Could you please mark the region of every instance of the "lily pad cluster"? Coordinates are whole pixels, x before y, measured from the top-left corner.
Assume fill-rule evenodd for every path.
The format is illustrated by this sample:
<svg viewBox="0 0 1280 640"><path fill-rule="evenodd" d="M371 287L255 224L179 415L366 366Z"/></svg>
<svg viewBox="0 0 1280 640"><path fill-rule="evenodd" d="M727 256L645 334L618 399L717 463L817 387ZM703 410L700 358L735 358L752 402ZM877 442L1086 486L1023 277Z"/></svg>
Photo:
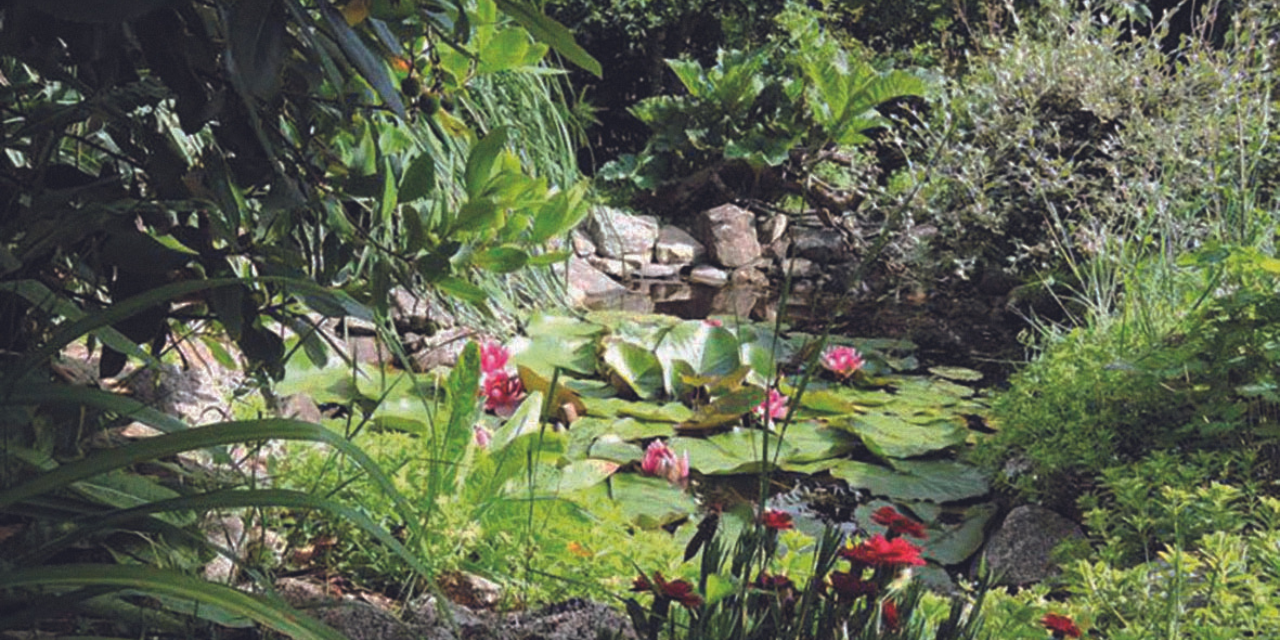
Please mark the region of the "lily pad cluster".
<svg viewBox="0 0 1280 640"><path fill-rule="evenodd" d="M979 423L987 407L967 383L975 372L941 368L927 375L905 375L917 367L910 342L887 340L837 340L861 357L856 373L823 369L820 339L800 333L783 334L766 325L599 311L584 316L537 314L507 347L527 396L508 418L491 413L478 416L489 455L499 455L514 443L536 441L535 470L504 488L514 495L552 495L575 502L588 510L600 500L615 500L638 527L671 526L698 510L699 503L671 473L647 473L646 451L686 462L694 490L733 476L771 471L833 475L867 498L857 518L875 532L863 508L892 504L928 525L932 542L925 554L942 566L961 562L981 544L981 531L995 508L981 501L989 485L978 469L957 460L954 454L974 437L970 423ZM408 379L382 395L372 418L376 426L426 434L433 432L427 410L447 411L454 402L408 402L432 384L422 374L396 373ZM775 420L763 420L756 411L772 391L784 396L787 410ZM373 378L348 373L328 390L348 394Z"/></svg>

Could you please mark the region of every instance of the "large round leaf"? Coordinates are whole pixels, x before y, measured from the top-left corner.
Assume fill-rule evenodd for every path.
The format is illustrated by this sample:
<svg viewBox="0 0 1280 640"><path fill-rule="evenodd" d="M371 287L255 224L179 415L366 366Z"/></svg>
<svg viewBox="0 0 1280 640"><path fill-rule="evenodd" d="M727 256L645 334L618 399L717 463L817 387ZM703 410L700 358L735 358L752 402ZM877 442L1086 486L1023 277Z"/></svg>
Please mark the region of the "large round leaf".
<svg viewBox="0 0 1280 640"><path fill-rule="evenodd" d="M679 372L674 363L680 360L688 363L696 375L707 376L726 375L737 369L740 364L737 339L728 330L698 321L684 321L667 332L654 352L663 368L664 388L669 395L676 395Z"/></svg>
<svg viewBox="0 0 1280 640"><path fill-rule="evenodd" d="M876 412L832 421L832 425L856 433L873 453L882 458L908 458L922 455L964 443L967 436L967 424L958 418L934 420L925 424L918 424L897 414L884 412Z"/></svg>
<svg viewBox="0 0 1280 640"><path fill-rule="evenodd" d="M620 506L622 510L637 526L648 529L655 529L684 518L697 509L697 503L681 489L672 485L664 479L644 476L633 473L614 474L609 481L612 497Z"/></svg>
<svg viewBox="0 0 1280 640"><path fill-rule="evenodd" d="M668 445L680 456L686 451L690 454L690 467L708 475L740 474L760 472L768 467L761 461L767 436L768 460L773 461L779 445L782 449L778 459L784 459L796 453L794 447L784 442L780 443L777 436L763 431L740 429L703 438L677 437L668 441Z"/></svg>
<svg viewBox="0 0 1280 640"><path fill-rule="evenodd" d="M833 461L827 469L833 476L846 481L851 487L865 490L874 495L897 500L920 500L936 502L946 502L966 499L986 494L989 489L986 477L977 468L954 461L893 461L895 470L880 465L850 460Z"/></svg>
<svg viewBox="0 0 1280 640"><path fill-rule="evenodd" d="M652 399L661 394L663 388L662 367L653 352L639 345L610 337L606 339L602 359L607 369L615 380L624 385L640 399Z"/></svg>

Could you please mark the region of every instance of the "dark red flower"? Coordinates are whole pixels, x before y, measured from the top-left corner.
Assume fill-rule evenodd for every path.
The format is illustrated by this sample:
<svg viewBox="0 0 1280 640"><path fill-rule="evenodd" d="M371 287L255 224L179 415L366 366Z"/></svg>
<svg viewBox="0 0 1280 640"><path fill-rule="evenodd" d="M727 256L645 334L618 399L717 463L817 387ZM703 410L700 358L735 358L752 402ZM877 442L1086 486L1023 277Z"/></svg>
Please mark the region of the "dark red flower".
<svg viewBox="0 0 1280 640"><path fill-rule="evenodd" d="M843 548L840 552L841 557L865 566L882 567L893 567L911 565L920 566L926 564L920 554L921 549L901 538L890 540L882 535L878 534L863 541L856 546Z"/></svg>
<svg viewBox="0 0 1280 640"><path fill-rule="evenodd" d="M864 596L872 596L879 590L874 582L864 580L847 572L832 572L829 577L833 588L839 596L846 598L853 599Z"/></svg>
<svg viewBox="0 0 1280 640"><path fill-rule="evenodd" d="M510 417L525 397L525 390L519 376L501 371L487 374L484 380L482 392L485 398L485 410L493 412L502 418Z"/></svg>
<svg viewBox="0 0 1280 640"><path fill-rule="evenodd" d="M889 532L887 537L891 539L905 535L927 540L928 536L922 523L918 522L899 513L891 506L886 505L875 512L871 517L872 521L888 528Z"/></svg>
<svg viewBox="0 0 1280 640"><path fill-rule="evenodd" d="M1081 635L1081 631L1071 618L1057 614L1049 613L1042 618L1041 622L1046 628L1052 632L1054 638L1079 638Z"/></svg>
<svg viewBox="0 0 1280 640"><path fill-rule="evenodd" d="M900 625L899 613L895 601L887 598L883 603L881 613L884 624L890 632L896 632Z"/></svg>
<svg viewBox="0 0 1280 640"><path fill-rule="evenodd" d="M767 590L779 591L794 588L793 582L787 577L783 575L774 575L766 573L761 573L757 578L753 584L756 588Z"/></svg>
<svg viewBox="0 0 1280 640"><path fill-rule="evenodd" d="M659 598L664 598L677 601L681 605L691 609L700 606L704 600L695 592L691 583L683 579L667 582L659 572L654 572L652 583L643 573L634 579L630 590L634 592L651 591Z"/></svg>
<svg viewBox="0 0 1280 640"><path fill-rule="evenodd" d="M793 529L794 525L791 515L785 511L773 509L769 509L764 511L761 515L761 522L766 528L774 530L782 530Z"/></svg>

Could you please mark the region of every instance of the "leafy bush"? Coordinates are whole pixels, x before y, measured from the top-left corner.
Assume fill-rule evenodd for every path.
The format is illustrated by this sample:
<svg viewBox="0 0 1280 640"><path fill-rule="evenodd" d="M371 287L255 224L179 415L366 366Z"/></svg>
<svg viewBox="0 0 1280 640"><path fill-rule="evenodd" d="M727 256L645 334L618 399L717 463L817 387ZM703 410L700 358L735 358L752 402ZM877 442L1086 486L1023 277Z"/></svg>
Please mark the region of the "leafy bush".
<svg viewBox="0 0 1280 640"><path fill-rule="evenodd" d="M1272 53L1264 44L1272 16L1258 9L1238 14L1232 37L1220 51L1194 39L1185 40L1174 61L1160 49L1161 28L1149 37L1130 32L1130 21L1109 19L1127 3L1108 4L1092 13L1063 2L1045 4L1043 16L1023 20L1021 30L1007 38L993 41L968 60L966 74L953 80L924 125L907 138L910 157L934 159L912 164L881 197L892 203L906 201L909 225L929 225L938 231L927 242L924 267L965 277L988 270L1055 277L1087 295L1096 282L1072 269L1094 260L1110 271L1161 251L1176 253L1217 234L1238 241L1265 228L1252 225L1271 199L1277 164L1267 78Z"/></svg>
<svg viewBox="0 0 1280 640"><path fill-rule="evenodd" d="M708 68L691 59L666 61L684 87L685 95L649 97L635 104L630 111L651 129L651 137L641 154L623 156L600 171L601 179L619 181L642 192L655 192L653 203L662 209L684 211L746 197L770 203L788 194L803 198L830 219L855 208L858 197L816 180L815 168L825 163L848 162L841 150L870 142L869 131L891 124L876 108L896 98L921 95L926 88L922 79L900 70L881 72L857 52L848 51L822 30L815 15L793 6L778 19L788 32L768 46L749 53L737 50L719 52L715 66Z"/></svg>

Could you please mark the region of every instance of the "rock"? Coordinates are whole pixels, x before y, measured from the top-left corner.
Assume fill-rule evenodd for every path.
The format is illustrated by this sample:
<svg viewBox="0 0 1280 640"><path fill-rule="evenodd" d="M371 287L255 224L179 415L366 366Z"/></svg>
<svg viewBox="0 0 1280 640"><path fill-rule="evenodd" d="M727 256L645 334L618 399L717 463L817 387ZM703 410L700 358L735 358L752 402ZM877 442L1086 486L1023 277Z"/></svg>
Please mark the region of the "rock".
<svg viewBox="0 0 1280 640"><path fill-rule="evenodd" d="M694 295L693 289L689 284L681 282L674 282L670 283L655 283L650 287L649 294L652 300L657 303L685 301L693 299Z"/></svg>
<svg viewBox="0 0 1280 640"><path fill-rule="evenodd" d="M782 214L776 214L766 218L761 224L759 228L759 240L762 245L770 245L775 243L783 238L788 227L788 218Z"/></svg>
<svg viewBox="0 0 1280 640"><path fill-rule="evenodd" d="M412 361L414 372L428 372L440 367L452 367L458 362L462 352L468 341L474 339L479 341L481 337L476 335L473 329L462 327L457 327L441 331L423 340L415 350L411 352L409 356Z"/></svg>
<svg viewBox="0 0 1280 640"><path fill-rule="evenodd" d="M817 265L813 261L806 258L790 258L782 261L781 272L782 277L803 278L808 278L819 274L820 270Z"/></svg>
<svg viewBox="0 0 1280 640"><path fill-rule="evenodd" d="M620 295L626 292L625 287L592 266L585 260L572 255L567 263L569 296L572 304L581 304L589 297L606 297L612 295ZM558 266L559 269L564 269L564 266Z"/></svg>
<svg viewBox="0 0 1280 640"><path fill-rule="evenodd" d="M851 258L851 253L840 234L834 229L797 228L792 231L792 239L790 251L792 256L805 258L821 264L846 261Z"/></svg>
<svg viewBox="0 0 1280 640"><path fill-rule="evenodd" d="M706 247L687 232L677 227L668 225L661 228L656 242L654 246L654 258L657 263L665 265L673 265L692 264L698 262L706 253Z"/></svg>
<svg viewBox="0 0 1280 640"><path fill-rule="evenodd" d="M570 238L574 254L583 258L596 254L597 248L595 244L588 236L584 230L580 228L574 228L570 234Z"/></svg>
<svg viewBox="0 0 1280 640"><path fill-rule="evenodd" d="M764 272L755 266L745 266L734 270L730 277L731 283L735 286L748 286L763 287L768 285L768 279Z"/></svg>
<svg viewBox="0 0 1280 640"><path fill-rule="evenodd" d="M1036 505L1025 505L1015 508L1010 512L997 532L988 541L983 554L996 585L1019 586L1036 583L1058 574L1060 570L1051 558L1051 551L1063 541L1074 538L1083 538L1083 533L1078 525L1054 512Z"/></svg>
<svg viewBox="0 0 1280 640"><path fill-rule="evenodd" d="M449 571L441 574L438 579L438 584L442 591L451 601L471 609L492 609L500 603L502 598L502 587L494 582L477 575L458 571Z"/></svg>
<svg viewBox="0 0 1280 640"><path fill-rule="evenodd" d="M675 264L666 264L648 263L640 266L636 271L636 275L643 278L653 278L657 279L672 278L678 275L680 270L680 266Z"/></svg>
<svg viewBox="0 0 1280 640"><path fill-rule="evenodd" d="M631 266L627 261L621 259L601 257L593 255L586 258L587 262L594 268L615 279L623 279L628 277L635 271L635 267Z"/></svg>
<svg viewBox="0 0 1280 640"><path fill-rule="evenodd" d="M596 251L599 255L609 258L621 259L628 255L642 255L646 262L652 254L654 245L658 237L659 225L657 219L651 216L643 216L631 215L619 210L607 207L596 207L584 226L596 247Z"/></svg>
<svg viewBox="0 0 1280 640"><path fill-rule="evenodd" d="M729 274L722 270L710 265L700 265L693 268L688 277L689 281L694 283L707 285L715 287L721 287L725 285L729 282Z"/></svg>
<svg viewBox="0 0 1280 640"><path fill-rule="evenodd" d="M718 292L711 302L711 309L709 315L721 315L745 318L749 318L760 296L760 290L754 287L729 287Z"/></svg>
<svg viewBox="0 0 1280 640"><path fill-rule="evenodd" d="M709 257L712 261L724 267L735 268L748 265L761 256L762 251L755 229L755 217L751 212L731 204L727 204L700 213L695 216L695 227L698 237L706 245Z"/></svg>

